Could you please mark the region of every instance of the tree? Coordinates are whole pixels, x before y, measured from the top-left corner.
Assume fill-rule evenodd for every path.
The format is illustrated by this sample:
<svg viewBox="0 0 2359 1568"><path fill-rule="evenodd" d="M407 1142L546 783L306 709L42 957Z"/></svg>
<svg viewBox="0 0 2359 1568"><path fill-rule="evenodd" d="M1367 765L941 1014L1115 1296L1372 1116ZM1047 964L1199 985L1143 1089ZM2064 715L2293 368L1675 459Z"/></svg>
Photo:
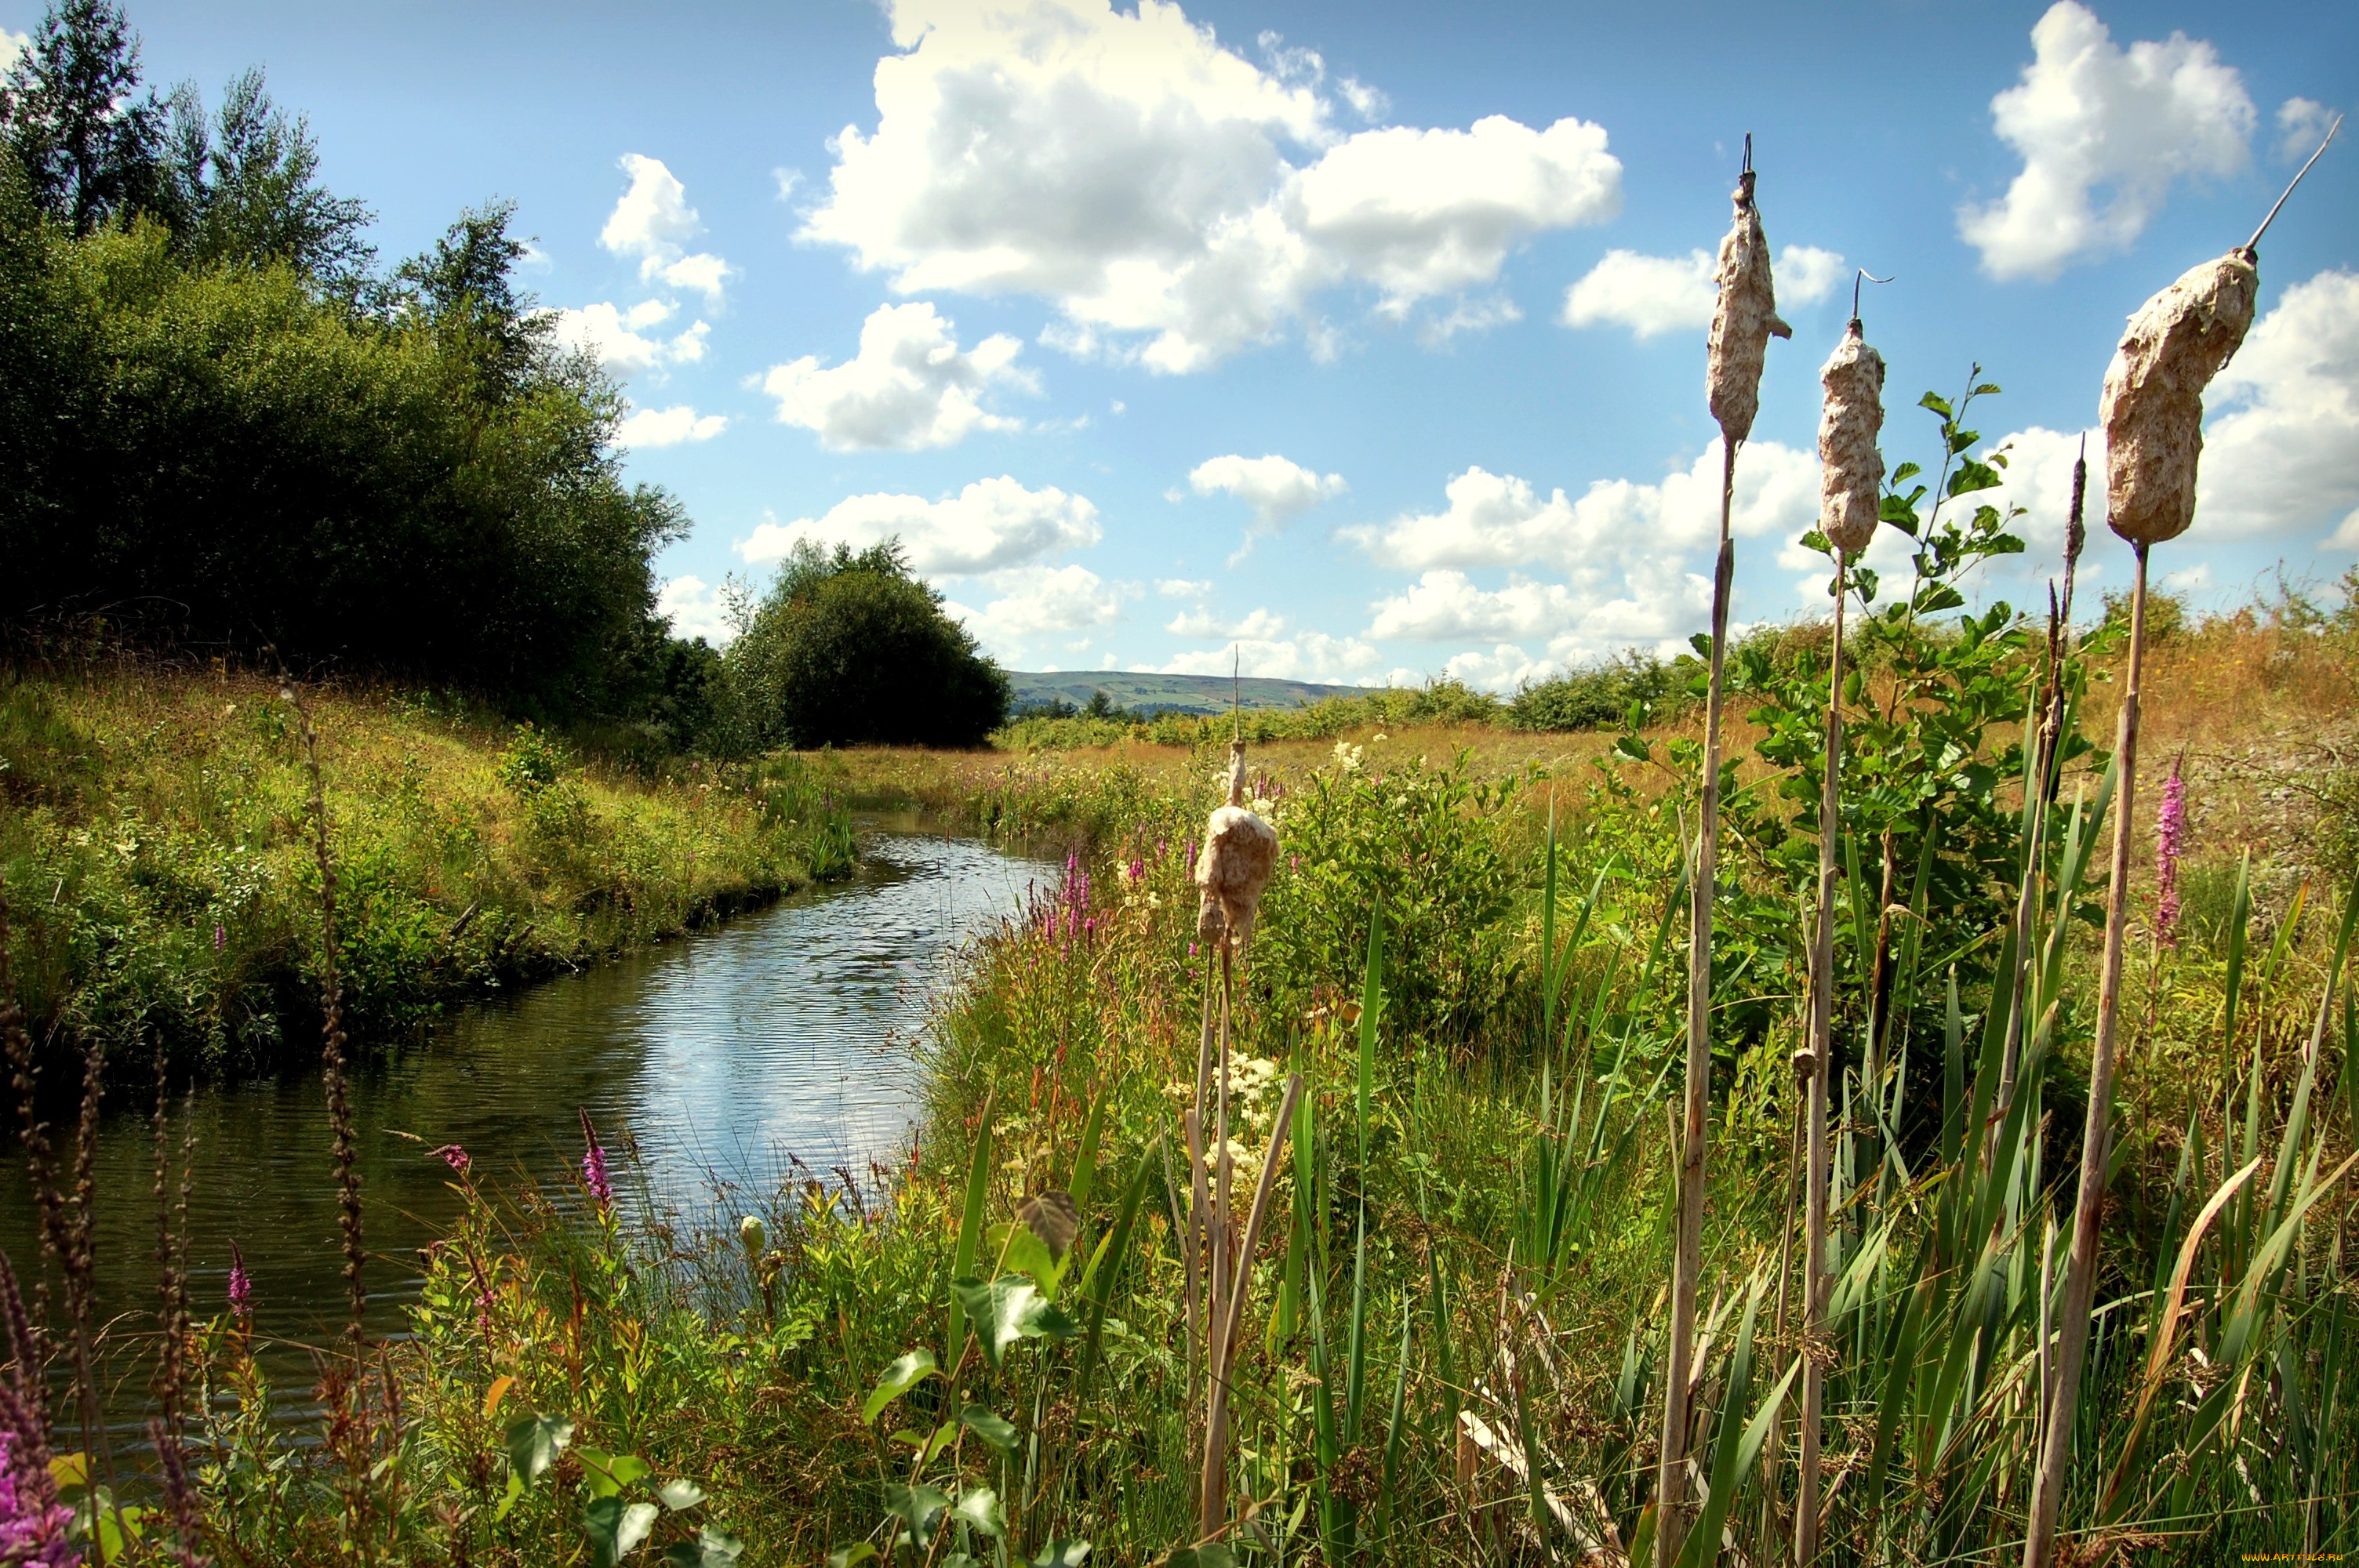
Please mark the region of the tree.
<svg viewBox="0 0 2359 1568"><path fill-rule="evenodd" d="M305 115L290 115L272 103L260 69L250 69L231 81L218 113L209 121L194 84L182 84L170 97L171 122L167 157L171 192L170 213L187 253L199 263L231 262L256 265L281 261L338 293L354 292L375 254L362 235L373 216L363 201L333 196L318 179L319 155Z"/></svg>
<svg viewBox="0 0 2359 1568"><path fill-rule="evenodd" d="M1005 719L1011 692L1006 676L941 609L942 596L911 575L897 539L855 553L842 545L830 556L807 540L799 544L729 657L738 700L747 708L747 738L758 746L785 742L799 747L868 743L975 746Z"/></svg>
<svg viewBox="0 0 2359 1568"><path fill-rule="evenodd" d="M0 84L0 131L25 170L35 204L82 236L120 214L160 208L169 196L163 157L164 109L152 93L140 95L140 45L121 7L109 0L63 0L46 13L32 42Z"/></svg>

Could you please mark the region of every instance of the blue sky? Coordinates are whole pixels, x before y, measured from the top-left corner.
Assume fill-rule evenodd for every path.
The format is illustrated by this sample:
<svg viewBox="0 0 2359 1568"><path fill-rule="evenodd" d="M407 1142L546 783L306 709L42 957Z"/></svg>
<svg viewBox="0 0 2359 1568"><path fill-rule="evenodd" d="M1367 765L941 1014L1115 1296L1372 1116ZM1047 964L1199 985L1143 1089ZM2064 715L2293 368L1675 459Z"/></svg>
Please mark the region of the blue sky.
<svg viewBox="0 0 2359 1568"><path fill-rule="evenodd" d="M1771 344L1760 421L1739 460L1739 622L1824 605L1794 539L1816 516L1817 372L1842 332L1854 266L1897 278L1866 295L1866 333L1888 359L1886 461L1927 458L1923 388L1957 389L1975 361L2006 390L1973 422L2013 444L2031 553L1984 589L2026 603L2052 568L2070 460L2125 316L2183 269L2243 241L2333 111L2359 103L2359 7L2256 4L1569 7L970 0L701 6L186 4L133 4L150 79L205 89L260 63L278 101L310 114L332 186L371 203L386 255L419 249L465 204L509 197L539 254L528 283L625 380L635 406L628 471L677 492L697 525L660 563L679 628L723 634L717 588L734 571L759 585L789 539L901 536L992 652L1015 668L1227 668L1328 681L1408 680L1448 671L1495 688L1626 645L1678 645L1704 621L1718 457L1701 384L1709 265L1748 130L1791 341ZM2262 246L2262 322L2214 392L2202 499L2192 532L2158 553L2158 570L2205 603L2235 601L2270 569L2330 580L2359 556L2359 135L2338 141ZM2087 567L2103 588L2126 578L2127 548L2100 531ZM0 0L0 28L29 31L38 7Z"/></svg>

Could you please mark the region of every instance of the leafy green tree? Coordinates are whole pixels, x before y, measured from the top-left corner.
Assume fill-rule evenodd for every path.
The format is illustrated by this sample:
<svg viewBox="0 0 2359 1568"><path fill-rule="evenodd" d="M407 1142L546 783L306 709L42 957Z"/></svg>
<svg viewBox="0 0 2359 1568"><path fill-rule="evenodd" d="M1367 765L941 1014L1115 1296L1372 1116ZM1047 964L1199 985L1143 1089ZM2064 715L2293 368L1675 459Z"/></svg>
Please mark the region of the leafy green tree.
<svg viewBox="0 0 2359 1568"><path fill-rule="evenodd" d="M250 69L231 81L218 113L209 119L195 86L186 83L173 92L167 162L173 196L170 213L190 257L201 263L234 262L259 265L279 260L342 294L356 290L375 254L363 234L374 215L356 199L336 197L318 179L319 153L305 116L289 114L270 101L260 69Z"/></svg>
<svg viewBox="0 0 2359 1568"><path fill-rule="evenodd" d="M34 203L80 235L127 212L156 209L168 194L163 156L164 108L152 92L140 93L140 40L114 0L62 0L46 13L31 42L0 85L0 132L26 172Z"/></svg>
<svg viewBox="0 0 2359 1568"><path fill-rule="evenodd" d="M1010 697L1008 678L960 625L942 611L942 596L911 575L897 539L857 553L840 545L831 556L807 540L799 544L728 656L738 700L745 708L747 739L758 746L914 743L933 746L978 746L1006 718Z"/></svg>

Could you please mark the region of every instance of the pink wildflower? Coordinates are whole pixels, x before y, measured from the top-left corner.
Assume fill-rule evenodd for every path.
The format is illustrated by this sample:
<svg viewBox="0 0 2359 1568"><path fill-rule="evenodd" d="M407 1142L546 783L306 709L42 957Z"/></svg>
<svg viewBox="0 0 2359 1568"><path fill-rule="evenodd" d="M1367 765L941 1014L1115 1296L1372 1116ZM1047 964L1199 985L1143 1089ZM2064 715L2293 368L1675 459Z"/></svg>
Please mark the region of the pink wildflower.
<svg viewBox="0 0 2359 1568"><path fill-rule="evenodd" d="M606 1165L605 1152L597 1139L585 1108L580 1113L586 1148L582 1165L584 1186L602 1212L611 1206L613 1195Z"/></svg>
<svg viewBox="0 0 2359 1568"><path fill-rule="evenodd" d="M431 1151L432 1155L441 1158L451 1170L462 1175L467 1173L471 1165L471 1158L462 1146L453 1143Z"/></svg>
<svg viewBox="0 0 2359 1568"><path fill-rule="evenodd" d="M252 1310L252 1289L250 1278L243 1264L242 1251L234 1240L231 1244L232 1262L227 1283L227 1300L229 1307L242 1328L250 1324Z"/></svg>
<svg viewBox="0 0 2359 1568"><path fill-rule="evenodd" d="M2186 826L2185 788L2181 772L2182 758L2175 761L2171 773L2164 787L2158 819L2158 900L2156 933L2158 945L2177 948L2177 933L2181 909L2178 883L2178 869L2184 844Z"/></svg>
<svg viewBox="0 0 2359 1568"><path fill-rule="evenodd" d="M0 1425L0 1562L33 1568L77 1568L83 1559L68 1540L73 1511L58 1502L54 1480L35 1452L19 1452L25 1446L18 1433Z"/></svg>

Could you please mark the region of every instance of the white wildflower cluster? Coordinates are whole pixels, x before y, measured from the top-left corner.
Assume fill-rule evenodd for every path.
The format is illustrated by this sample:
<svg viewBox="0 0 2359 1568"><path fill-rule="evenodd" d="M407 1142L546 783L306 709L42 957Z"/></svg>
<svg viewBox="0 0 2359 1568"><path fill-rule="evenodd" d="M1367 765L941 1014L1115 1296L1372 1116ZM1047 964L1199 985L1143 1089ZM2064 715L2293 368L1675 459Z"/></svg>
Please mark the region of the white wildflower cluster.
<svg viewBox="0 0 2359 1568"><path fill-rule="evenodd" d="M1356 773L1363 765L1364 748L1339 739L1333 748L1333 760L1340 770L1345 773Z"/></svg>

